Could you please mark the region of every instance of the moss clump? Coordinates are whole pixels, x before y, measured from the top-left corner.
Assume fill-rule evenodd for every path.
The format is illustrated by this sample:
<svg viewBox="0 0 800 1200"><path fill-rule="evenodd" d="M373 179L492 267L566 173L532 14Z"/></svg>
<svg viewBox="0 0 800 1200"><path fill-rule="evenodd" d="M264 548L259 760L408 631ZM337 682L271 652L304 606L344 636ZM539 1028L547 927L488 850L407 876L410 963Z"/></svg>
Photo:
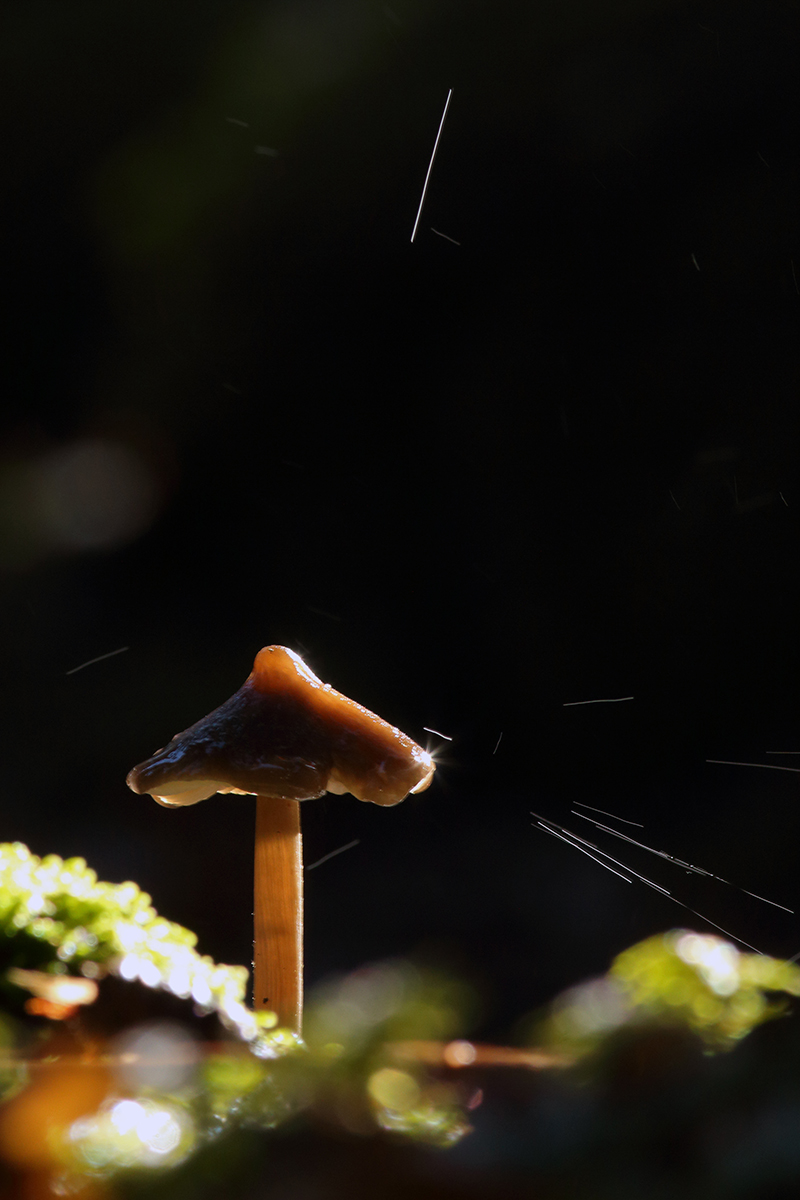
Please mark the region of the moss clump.
<svg viewBox="0 0 800 1200"><path fill-rule="evenodd" d="M784 1012L788 1003L785 996L800 996L800 966L764 955L742 953L733 944L719 937L682 930L676 931L650 938L626 950L615 959L609 974L610 979L619 984L632 1005L640 1013L685 1024L711 1046L724 1048L738 1041L758 1025ZM783 997L769 996L764 993L784 993Z"/></svg>
<svg viewBox="0 0 800 1200"><path fill-rule="evenodd" d="M757 1026L787 1010L788 997L800 995L800 965L757 954L744 953L720 937L680 929L646 939L617 955L607 975L572 988L554 1001L544 1021L532 1025L532 1036L577 1059L601 1047L607 1037L624 1028L654 1023L682 1028L699 1036L708 1050L730 1048Z"/></svg>
<svg viewBox="0 0 800 1200"><path fill-rule="evenodd" d="M246 967L220 964L196 952L196 934L158 915L149 895L131 881L118 884L102 882L82 858L61 859L57 854L39 858L20 843L0 844L0 966L9 1005L20 992L6 977L10 968L34 969L55 975L80 975L95 980L110 972L126 980L165 990L219 1016L225 1025L254 1046L276 1022L274 1013L254 1013L244 1005L248 975Z"/></svg>

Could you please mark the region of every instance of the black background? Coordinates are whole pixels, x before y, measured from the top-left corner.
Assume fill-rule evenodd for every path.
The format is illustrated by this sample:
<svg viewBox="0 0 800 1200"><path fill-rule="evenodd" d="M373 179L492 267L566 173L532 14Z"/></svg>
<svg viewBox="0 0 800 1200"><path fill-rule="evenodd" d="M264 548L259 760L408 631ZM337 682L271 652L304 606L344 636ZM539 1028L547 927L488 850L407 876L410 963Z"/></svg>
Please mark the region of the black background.
<svg viewBox="0 0 800 1200"><path fill-rule="evenodd" d="M358 837L360 844L307 875L307 980L412 950L466 974L482 991L484 1033L509 1035L515 1018L645 935L678 924L713 927L636 881L630 885L532 827L531 808L598 840L570 811L577 801L644 824L634 836L793 908L797 902L797 775L705 763L708 758L800 767L796 729L798 684L797 463L800 157L800 11L795 3L599 2L295 0L279 3L148 3L12 5L1 18L3 353L0 513L2 721L1 836L42 853L81 854L107 879L136 878L163 914L198 931L201 949L224 961L250 962L253 801L222 797L173 813L127 791L127 769L237 690L262 644L291 645L320 676L430 746L443 748L434 787L391 811L333 796L303 806L307 863ZM132 535L92 550L42 548L31 531L18 472L88 438L128 448L152 484L154 512ZM789 956L800 950L800 923L792 916L608 839L602 846L759 950ZM447 89L454 90L416 242L409 239ZM124 646L130 649L69 675L75 666ZM626 696L622 703L563 707L571 702Z"/></svg>

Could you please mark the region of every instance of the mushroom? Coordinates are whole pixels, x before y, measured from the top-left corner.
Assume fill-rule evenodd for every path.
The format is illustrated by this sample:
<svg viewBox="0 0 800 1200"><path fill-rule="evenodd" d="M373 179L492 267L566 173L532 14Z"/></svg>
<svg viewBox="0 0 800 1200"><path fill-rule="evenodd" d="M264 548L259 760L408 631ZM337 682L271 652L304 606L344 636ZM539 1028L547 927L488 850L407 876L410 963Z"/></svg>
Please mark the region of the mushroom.
<svg viewBox="0 0 800 1200"><path fill-rule="evenodd" d="M300 1031L302 1016L302 940L303 918L302 856L299 801L349 792L359 799L390 807L429 786L435 767L430 755L407 736L359 704L320 681L295 652L282 646L267 646L257 654L252 673L235 695L128 773L127 784L136 794L148 793L166 808L192 805L217 793L256 794L254 1007L276 1010L280 1023Z"/></svg>

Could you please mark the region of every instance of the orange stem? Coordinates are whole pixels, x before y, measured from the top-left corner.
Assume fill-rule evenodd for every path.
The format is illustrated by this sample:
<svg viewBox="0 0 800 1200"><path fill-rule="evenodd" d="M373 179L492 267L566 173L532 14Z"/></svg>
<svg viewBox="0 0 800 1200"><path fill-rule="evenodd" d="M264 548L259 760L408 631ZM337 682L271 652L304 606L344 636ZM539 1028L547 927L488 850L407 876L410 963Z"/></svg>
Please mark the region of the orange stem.
<svg viewBox="0 0 800 1200"><path fill-rule="evenodd" d="M277 1012L280 1025L301 1032L303 999L303 885L302 842L299 802L258 796L256 800L256 825L254 891L254 1008Z"/></svg>

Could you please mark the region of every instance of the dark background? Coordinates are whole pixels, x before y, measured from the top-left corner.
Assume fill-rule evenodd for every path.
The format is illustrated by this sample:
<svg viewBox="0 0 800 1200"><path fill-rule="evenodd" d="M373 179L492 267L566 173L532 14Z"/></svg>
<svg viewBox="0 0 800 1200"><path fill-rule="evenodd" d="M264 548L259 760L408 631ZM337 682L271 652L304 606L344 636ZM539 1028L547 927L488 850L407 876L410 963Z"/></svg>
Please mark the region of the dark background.
<svg viewBox="0 0 800 1200"><path fill-rule="evenodd" d="M800 10L796 3L467 0L91 3L10 5L1 18L3 395L0 474L1 838L88 860L104 879L135 878L165 915L198 931L201 949L224 961L250 961L253 802L233 796L172 813L126 790L127 770L235 691L262 644L289 644L326 680L442 753L433 788L392 811L334 796L303 806L307 863L358 837L360 844L307 876L307 981L384 956L415 952L473 978L484 998L483 1033L509 1037L516 1018L644 935L678 924L713 927L636 881L629 885L531 826L531 808L598 840L570 810L578 801L644 824L632 835L790 907L797 905L798 778L789 772L706 764L708 758L800 767L796 729L798 685L797 463L800 291ZM800 951L798 918L608 839L603 847L757 949L786 956ZM416 243L409 239L447 89L454 90ZM624 703L563 707L570 702L625 696Z"/></svg>

